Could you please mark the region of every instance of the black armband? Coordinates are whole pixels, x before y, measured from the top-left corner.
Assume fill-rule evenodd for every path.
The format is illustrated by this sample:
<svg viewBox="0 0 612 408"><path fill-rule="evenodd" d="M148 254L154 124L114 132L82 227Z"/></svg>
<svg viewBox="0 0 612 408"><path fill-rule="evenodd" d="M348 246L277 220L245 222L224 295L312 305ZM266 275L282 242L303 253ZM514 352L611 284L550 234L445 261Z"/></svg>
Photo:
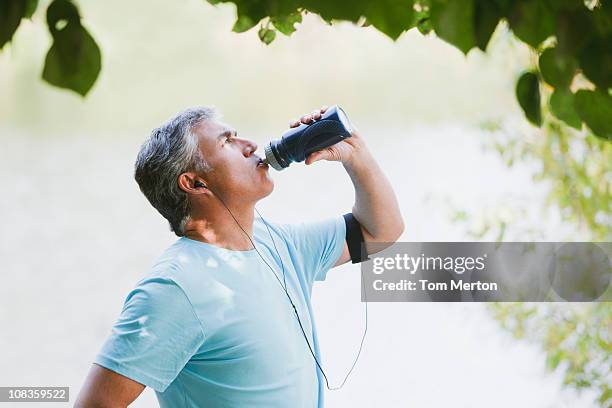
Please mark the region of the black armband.
<svg viewBox="0 0 612 408"><path fill-rule="evenodd" d="M355 218L351 212L343 215L346 227L346 240L350 255L353 264L369 260L365 247L363 235L360 224L356 218ZM361 251L363 246L363 252Z"/></svg>

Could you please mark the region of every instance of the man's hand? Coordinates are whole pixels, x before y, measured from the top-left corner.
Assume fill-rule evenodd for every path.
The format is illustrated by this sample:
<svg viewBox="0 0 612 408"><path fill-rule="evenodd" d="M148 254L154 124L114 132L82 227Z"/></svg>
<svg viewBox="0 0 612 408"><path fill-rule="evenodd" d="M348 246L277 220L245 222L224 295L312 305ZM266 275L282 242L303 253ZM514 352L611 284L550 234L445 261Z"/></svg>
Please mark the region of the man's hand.
<svg viewBox="0 0 612 408"><path fill-rule="evenodd" d="M357 130L353 128L352 136L324 149L310 154L306 159L305 164L308 165L320 160L337 161L341 162L346 165L350 165L353 160L358 160L360 156L362 159L366 159L368 154L367 149ZM326 105L321 108L303 116L298 120L289 122L291 128L299 126L301 123L306 124L310 124L314 121L319 120L328 108Z"/></svg>

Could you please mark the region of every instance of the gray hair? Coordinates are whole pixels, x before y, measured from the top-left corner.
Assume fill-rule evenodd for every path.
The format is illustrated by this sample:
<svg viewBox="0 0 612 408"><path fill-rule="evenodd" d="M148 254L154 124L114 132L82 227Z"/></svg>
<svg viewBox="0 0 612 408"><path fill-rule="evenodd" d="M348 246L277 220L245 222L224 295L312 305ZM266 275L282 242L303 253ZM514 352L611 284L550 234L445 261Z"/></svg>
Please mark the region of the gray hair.
<svg viewBox="0 0 612 408"><path fill-rule="evenodd" d="M198 146L198 137L193 131L196 126L203 121L216 118L217 114L213 107L193 107L182 112L152 131L151 135L143 144L138 154L135 165L135 179L143 193L151 204L169 222L171 230L178 236L183 236L185 232L185 227L190 218L191 207L187 193L179 188L178 181L180 174L190 171L205 172L210 170L209 166L201 155Z"/></svg>

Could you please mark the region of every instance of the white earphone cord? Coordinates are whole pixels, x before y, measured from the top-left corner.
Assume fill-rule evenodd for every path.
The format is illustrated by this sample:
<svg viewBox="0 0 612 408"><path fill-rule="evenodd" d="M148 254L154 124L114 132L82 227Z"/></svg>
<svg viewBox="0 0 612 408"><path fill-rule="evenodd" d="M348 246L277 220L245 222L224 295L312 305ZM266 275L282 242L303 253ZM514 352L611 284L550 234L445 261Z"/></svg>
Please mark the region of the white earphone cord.
<svg viewBox="0 0 612 408"><path fill-rule="evenodd" d="M281 287L284 291L292 307L309 350L318 368L321 372L325 380L327 388L332 391L341 389L345 384L348 378L352 372L360 356L365 338L367 333L368 321L367 297L365 300L365 321L364 330L358 352L351 366L340 386L336 387L330 387L328 379L315 354L306 334L296 307L291 297L288 292L286 283L284 266L283 262L272 235L267 222L255 207L255 210L266 226L276 252L277 252L281 264L283 276L283 283L282 283L274 270L264 258L259 251L251 238L236 219L231 211L220 197L215 194L215 195L229 212L231 216L239 227L247 237L251 243L254 249L262 260L268 267L271 271ZM363 278L362 281L362 289L365 298L365 288L363 288Z"/></svg>

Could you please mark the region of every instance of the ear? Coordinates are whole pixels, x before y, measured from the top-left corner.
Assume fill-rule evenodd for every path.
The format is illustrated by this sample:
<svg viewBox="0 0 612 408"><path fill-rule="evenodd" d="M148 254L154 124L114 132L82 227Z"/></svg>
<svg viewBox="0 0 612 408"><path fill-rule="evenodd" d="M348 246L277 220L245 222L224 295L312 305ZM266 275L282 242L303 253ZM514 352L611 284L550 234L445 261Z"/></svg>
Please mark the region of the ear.
<svg viewBox="0 0 612 408"><path fill-rule="evenodd" d="M205 194L210 191L206 188L207 182L203 178L191 172L187 172L180 175L178 179L178 184L180 189L189 194Z"/></svg>

